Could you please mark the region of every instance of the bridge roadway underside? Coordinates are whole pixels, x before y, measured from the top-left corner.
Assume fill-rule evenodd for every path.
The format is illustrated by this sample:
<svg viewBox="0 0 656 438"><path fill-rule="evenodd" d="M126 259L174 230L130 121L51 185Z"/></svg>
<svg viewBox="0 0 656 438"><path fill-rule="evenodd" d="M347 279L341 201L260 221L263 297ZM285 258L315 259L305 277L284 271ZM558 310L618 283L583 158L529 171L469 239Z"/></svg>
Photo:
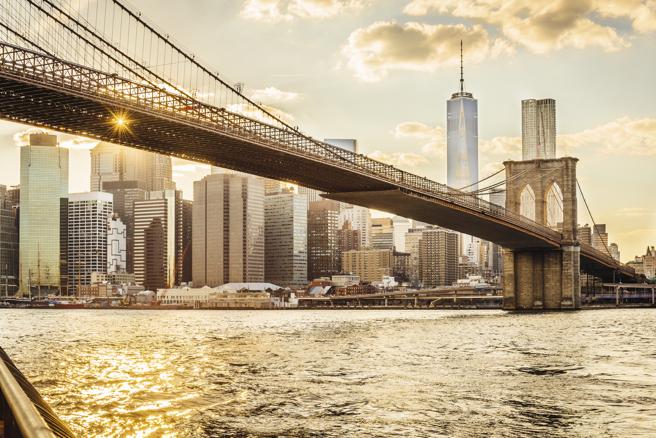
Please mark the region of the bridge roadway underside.
<svg viewBox="0 0 656 438"><path fill-rule="evenodd" d="M327 161L322 161L289 148L278 147L247 133L235 135L184 116L150 110L146 108L100 95L93 96L71 89L25 80L0 73L0 118L26 124L215 165L266 177L295 183L329 193L329 198L373 208L470 234L497 243L506 248L527 250L556 249L560 244L537 234L533 235L521 228L487 215L483 212L461 207L439 199L401 189L396 185L365 172ZM607 281L612 268L591 257L581 263L603 274ZM129 130L118 131L112 122L116 113L126 113L129 120Z"/></svg>

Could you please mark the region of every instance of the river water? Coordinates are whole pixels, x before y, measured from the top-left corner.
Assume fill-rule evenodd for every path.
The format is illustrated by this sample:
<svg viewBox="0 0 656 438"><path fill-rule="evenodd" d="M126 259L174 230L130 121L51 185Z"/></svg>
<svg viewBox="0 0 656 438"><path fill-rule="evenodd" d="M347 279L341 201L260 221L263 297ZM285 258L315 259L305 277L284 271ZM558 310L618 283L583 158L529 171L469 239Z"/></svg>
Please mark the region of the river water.
<svg viewBox="0 0 656 438"><path fill-rule="evenodd" d="M231 436L235 437L306 436L314 437L452 436L656 436L656 309L597 310L573 313L515 314L492 311L385 310L221 311L36 310L0 309L0 343L65 421L81 436Z"/></svg>

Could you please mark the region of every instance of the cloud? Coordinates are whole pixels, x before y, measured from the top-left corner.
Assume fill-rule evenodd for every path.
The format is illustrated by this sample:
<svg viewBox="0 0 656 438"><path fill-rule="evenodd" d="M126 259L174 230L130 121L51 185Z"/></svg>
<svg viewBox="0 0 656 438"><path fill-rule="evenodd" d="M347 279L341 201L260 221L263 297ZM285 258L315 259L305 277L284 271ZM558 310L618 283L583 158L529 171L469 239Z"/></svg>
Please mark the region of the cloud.
<svg viewBox="0 0 656 438"><path fill-rule="evenodd" d="M100 141L78 136L53 132L39 128L29 128L13 134L13 139L16 146L21 147L29 144L29 135L37 133L47 133L57 135L60 148L61 147L74 150L92 150Z"/></svg>
<svg viewBox="0 0 656 438"><path fill-rule="evenodd" d="M626 217L637 217L654 216L656 215L656 211L654 208L646 207L630 207L628 208L622 208L617 211L616 215Z"/></svg>
<svg viewBox="0 0 656 438"><path fill-rule="evenodd" d="M628 117L623 117L618 119L578 133L561 135L557 137L557 146L574 149L586 147L591 148L603 153L613 155L656 156L656 118L633 119Z"/></svg>
<svg viewBox="0 0 656 438"><path fill-rule="evenodd" d="M253 90L250 94L250 98L254 101L258 102L262 102L270 104L274 104L285 103L295 100L299 97L299 94L295 92L285 91L280 90L275 87L267 87L263 89L257 89Z"/></svg>
<svg viewBox="0 0 656 438"><path fill-rule="evenodd" d="M399 139L404 138L413 138L425 141L421 148L422 153L429 156L440 156L446 151L446 134L444 130L441 126L432 127L420 122L402 122L395 127L394 132L394 136Z"/></svg>
<svg viewBox="0 0 656 438"><path fill-rule="evenodd" d="M502 155L508 157L517 156L518 152L520 155L522 149L521 142L521 137L498 136L488 140L481 140L479 143L479 151L484 154L491 154Z"/></svg>
<svg viewBox="0 0 656 438"><path fill-rule="evenodd" d="M612 20L624 20L629 22L632 29L639 33L653 32L656 28L656 2L652 0L562 0L550 2L543 2L531 0L471 0L467 1L451 0L412 0L403 8L406 14L412 16L424 16L429 14L448 15L468 19L491 26L502 37L519 46L523 46L536 53L545 53L567 47L583 48L588 47L597 47L607 51L617 51L629 45L628 39L617 32L623 28L622 23Z"/></svg>
<svg viewBox="0 0 656 438"><path fill-rule="evenodd" d="M416 153L406 153L400 152L388 153L377 150L368 154L368 157L396 167L405 168L411 168L421 164L425 164L429 163L428 159L424 156Z"/></svg>
<svg viewBox="0 0 656 438"><path fill-rule="evenodd" d="M229 111L266 123L272 123L271 118L255 106L245 103L239 103L237 104L230 104L225 108ZM290 114L277 108L267 105L259 105L271 114L288 124L295 124L295 118Z"/></svg>
<svg viewBox="0 0 656 438"><path fill-rule="evenodd" d="M468 27L463 25L433 25L411 22L402 24L395 21L378 21L364 28L357 29L351 33L341 52L347 63L347 67L360 79L366 81L379 81L392 70L434 71L440 67L458 65L460 57L460 39L466 40L465 55L469 63L476 63L492 55L492 48L494 44L490 42L487 32L480 24ZM497 43L496 55L507 53L503 48L504 43Z"/></svg>
<svg viewBox="0 0 656 438"><path fill-rule="evenodd" d="M250 20L274 23L284 21L291 21L297 18L324 19L331 18L353 10L358 10L368 4L369 0L246 0L240 13L241 17Z"/></svg>

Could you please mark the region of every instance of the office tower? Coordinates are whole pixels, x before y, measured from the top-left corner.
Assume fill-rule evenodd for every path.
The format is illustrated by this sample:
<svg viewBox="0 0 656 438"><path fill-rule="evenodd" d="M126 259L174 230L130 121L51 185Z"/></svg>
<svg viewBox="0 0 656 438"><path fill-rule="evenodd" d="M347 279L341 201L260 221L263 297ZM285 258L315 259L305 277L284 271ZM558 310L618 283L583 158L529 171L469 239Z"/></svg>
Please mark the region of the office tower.
<svg viewBox="0 0 656 438"><path fill-rule="evenodd" d="M60 295L68 295L72 292L74 292L74 288L71 288L69 280L69 276L68 259L69 255L68 248L69 241L68 237L68 197L64 198L60 198L60 211L59 209L60 223L59 233L60 239Z"/></svg>
<svg viewBox="0 0 656 438"><path fill-rule="evenodd" d="M338 231L338 243L339 253L342 254L347 251L353 250L357 250L361 249L360 231L353 229L350 222L346 221Z"/></svg>
<svg viewBox="0 0 656 438"><path fill-rule="evenodd" d="M157 192L149 192L148 199L134 202L134 273L136 283L141 284L147 289L153 290L172 287L175 282L176 267L177 224L177 208L181 194L178 190L165 190Z"/></svg>
<svg viewBox="0 0 656 438"><path fill-rule="evenodd" d="M392 219L393 227L393 234L394 246L395 250L401 252L405 252L405 236L411 227L411 222L409 219L398 216L394 216Z"/></svg>
<svg viewBox="0 0 656 438"><path fill-rule="evenodd" d="M597 249L607 254L608 252L607 247L608 249L608 234L606 230L606 224L597 224L593 226L592 241L592 246Z"/></svg>
<svg viewBox="0 0 656 438"><path fill-rule="evenodd" d="M304 195L305 195L306 199L307 199L308 207L309 208L310 203L320 201L324 199L320 196L322 192L318 190L308 188L300 186L298 188L298 193Z"/></svg>
<svg viewBox="0 0 656 438"><path fill-rule="evenodd" d="M18 265L19 249L18 245L19 241L18 228L17 205L15 200L12 195L11 189L8 191L6 186L0 184L0 296L15 295L18 289Z"/></svg>
<svg viewBox="0 0 656 438"><path fill-rule="evenodd" d="M157 191L171 189L175 189L175 185L172 179L172 162L171 157L142 150L101 142L91 152L91 191L110 190L105 184L111 182L117 182L136 181L135 187L148 191Z"/></svg>
<svg viewBox="0 0 656 438"><path fill-rule="evenodd" d="M322 200L310 203L308 214L308 280L312 281L317 278L330 276L340 271L340 258L338 240L338 227L340 207L340 203L333 200Z"/></svg>
<svg viewBox="0 0 656 438"><path fill-rule="evenodd" d="M554 99L530 99L522 101L522 160L545 159L549 159L556 158L556 108Z"/></svg>
<svg viewBox="0 0 656 438"><path fill-rule="evenodd" d="M477 100L473 98L473 94L464 91L463 63L462 54L462 40L461 43L460 90L452 95L447 102L447 185L452 188L473 191L477 190L478 172L478 107ZM476 259L479 240L472 236L463 234L460 239L461 243L460 253Z"/></svg>
<svg viewBox="0 0 656 438"><path fill-rule="evenodd" d="M393 253L393 265L392 274L398 283L402 283L410 281L410 254L406 252L401 252L394 250Z"/></svg>
<svg viewBox="0 0 656 438"><path fill-rule="evenodd" d="M464 92L464 84L462 58L462 41L461 43L460 90L452 95L447 102L447 186L458 189L465 188L470 191L477 188L475 184L478 180L478 110L477 101L470 92Z"/></svg>
<svg viewBox="0 0 656 438"><path fill-rule="evenodd" d="M350 222L352 229L360 232L360 248L368 248L371 244L371 232L372 220L369 208L351 205L345 205L343 209L341 209L339 219L339 227L341 228L345 222Z"/></svg>
<svg viewBox="0 0 656 438"><path fill-rule="evenodd" d="M419 244L424 228L413 228L409 229L405 236L405 249L408 254L409 252L408 265L408 277L410 282L415 285L419 283Z"/></svg>
<svg viewBox="0 0 656 438"><path fill-rule="evenodd" d="M445 229L428 229L423 231L419 243L419 276L423 287L428 288L440 286L449 286L458 280L458 233L453 232Z"/></svg>
<svg viewBox="0 0 656 438"><path fill-rule="evenodd" d="M281 181L276 180L267 178L264 178L265 197L266 196L280 193L285 187L285 183Z"/></svg>
<svg viewBox="0 0 656 438"><path fill-rule="evenodd" d="M170 157L142 150L101 142L91 152L91 190L96 191L100 190L114 194L114 212L119 216L126 227L127 237L127 272L134 272L134 233L133 210L135 201L148 199L148 192L175 189L175 184L172 180L172 163Z"/></svg>
<svg viewBox="0 0 656 438"><path fill-rule="evenodd" d="M262 282L264 278L265 248L264 197L264 182L262 178L234 172L212 173L199 181L194 182L194 193L192 239L193 262L192 275L194 286L199 287L206 285L213 287L232 282Z"/></svg>
<svg viewBox="0 0 656 438"><path fill-rule="evenodd" d="M126 227L126 253L127 261L126 268L127 272L134 273L134 202L148 199L149 192L143 188L139 188L140 183L134 179L130 181L119 181L103 182L104 191L113 194L114 204L114 212L122 221Z"/></svg>
<svg viewBox="0 0 656 438"><path fill-rule="evenodd" d="M620 261L620 254L618 246L616 243L611 243L609 246L609 251L613 259Z"/></svg>
<svg viewBox="0 0 656 438"><path fill-rule="evenodd" d="M393 253L393 249L370 249L353 250L342 253L342 272L360 276L361 282L381 282L384 276L391 276L394 266Z"/></svg>
<svg viewBox="0 0 656 438"><path fill-rule="evenodd" d="M126 272L127 264L127 235L126 226L115 213L109 221L107 236L107 273L122 273Z"/></svg>
<svg viewBox="0 0 656 438"><path fill-rule="evenodd" d="M324 139L325 143L347 150L354 153L359 153L358 144L356 139L343 139L333 138L331 139Z"/></svg>
<svg viewBox="0 0 656 438"><path fill-rule="evenodd" d="M583 226L578 227L577 231L577 235L579 242L584 244L591 245L592 245L592 231L591 227L587 224Z"/></svg>
<svg viewBox="0 0 656 438"><path fill-rule="evenodd" d="M178 249L177 264L177 275L176 284L192 282L192 274L193 252L192 248L193 218L193 201L189 200L181 199L180 204L181 208L179 208L181 221L179 226L181 242Z"/></svg>
<svg viewBox="0 0 656 438"><path fill-rule="evenodd" d="M375 249L394 249L394 228L392 218L373 218L371 222L371 247Z"/></svg>
<svg viewBox="0 0 656 438"><path fill-rule="evenodd" d="M76 193L68 195L68 276L69 286L75 288L80 285L91 285L91 273L95 272L106 273L108 265L108 232L113 211L113 198L110 193L98 192L89 192L85 193Z"/></svg>
<svg viewBox="0 0 656 438"><path fill-rule="evenodd" d="M172 159L170 156L153 153L149 153L151 156L151 165L150 186L147 190L154 191L175 190L176 186L172 178Z"/></svg>
<svg viewBox="0 0 656 438"><path fill-rule="evenodd" d="M50 293L57 293L60 286L60 199L68 195L68 150L57 145L57 136L47 134L30 134L29 144L21 148L20 191L19 282L19 292L23 294L40 295L44 296Z"/></svg>
<svg viewBox="0 0 656 438"><path fill-rule="evenodd" d="M306 196L294 193L293 189L289 188L265 197L265 281L284 287L304 287L307 283L307 229L308 213Z"/></svg>

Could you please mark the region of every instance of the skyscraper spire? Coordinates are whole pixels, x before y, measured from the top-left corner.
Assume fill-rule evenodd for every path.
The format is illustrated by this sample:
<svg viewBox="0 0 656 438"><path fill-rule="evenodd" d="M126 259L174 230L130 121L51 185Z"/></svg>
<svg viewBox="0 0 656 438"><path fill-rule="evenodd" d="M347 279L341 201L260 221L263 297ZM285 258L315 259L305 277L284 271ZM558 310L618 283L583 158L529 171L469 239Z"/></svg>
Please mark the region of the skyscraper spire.
<svg viewBox="0 0 656 438"><path fill-rule="evenodd" d="M461 39L460 44L460 53L461 57L460 68L460 93L464 92L464 86L463 67L463 43Z"/></svg>

